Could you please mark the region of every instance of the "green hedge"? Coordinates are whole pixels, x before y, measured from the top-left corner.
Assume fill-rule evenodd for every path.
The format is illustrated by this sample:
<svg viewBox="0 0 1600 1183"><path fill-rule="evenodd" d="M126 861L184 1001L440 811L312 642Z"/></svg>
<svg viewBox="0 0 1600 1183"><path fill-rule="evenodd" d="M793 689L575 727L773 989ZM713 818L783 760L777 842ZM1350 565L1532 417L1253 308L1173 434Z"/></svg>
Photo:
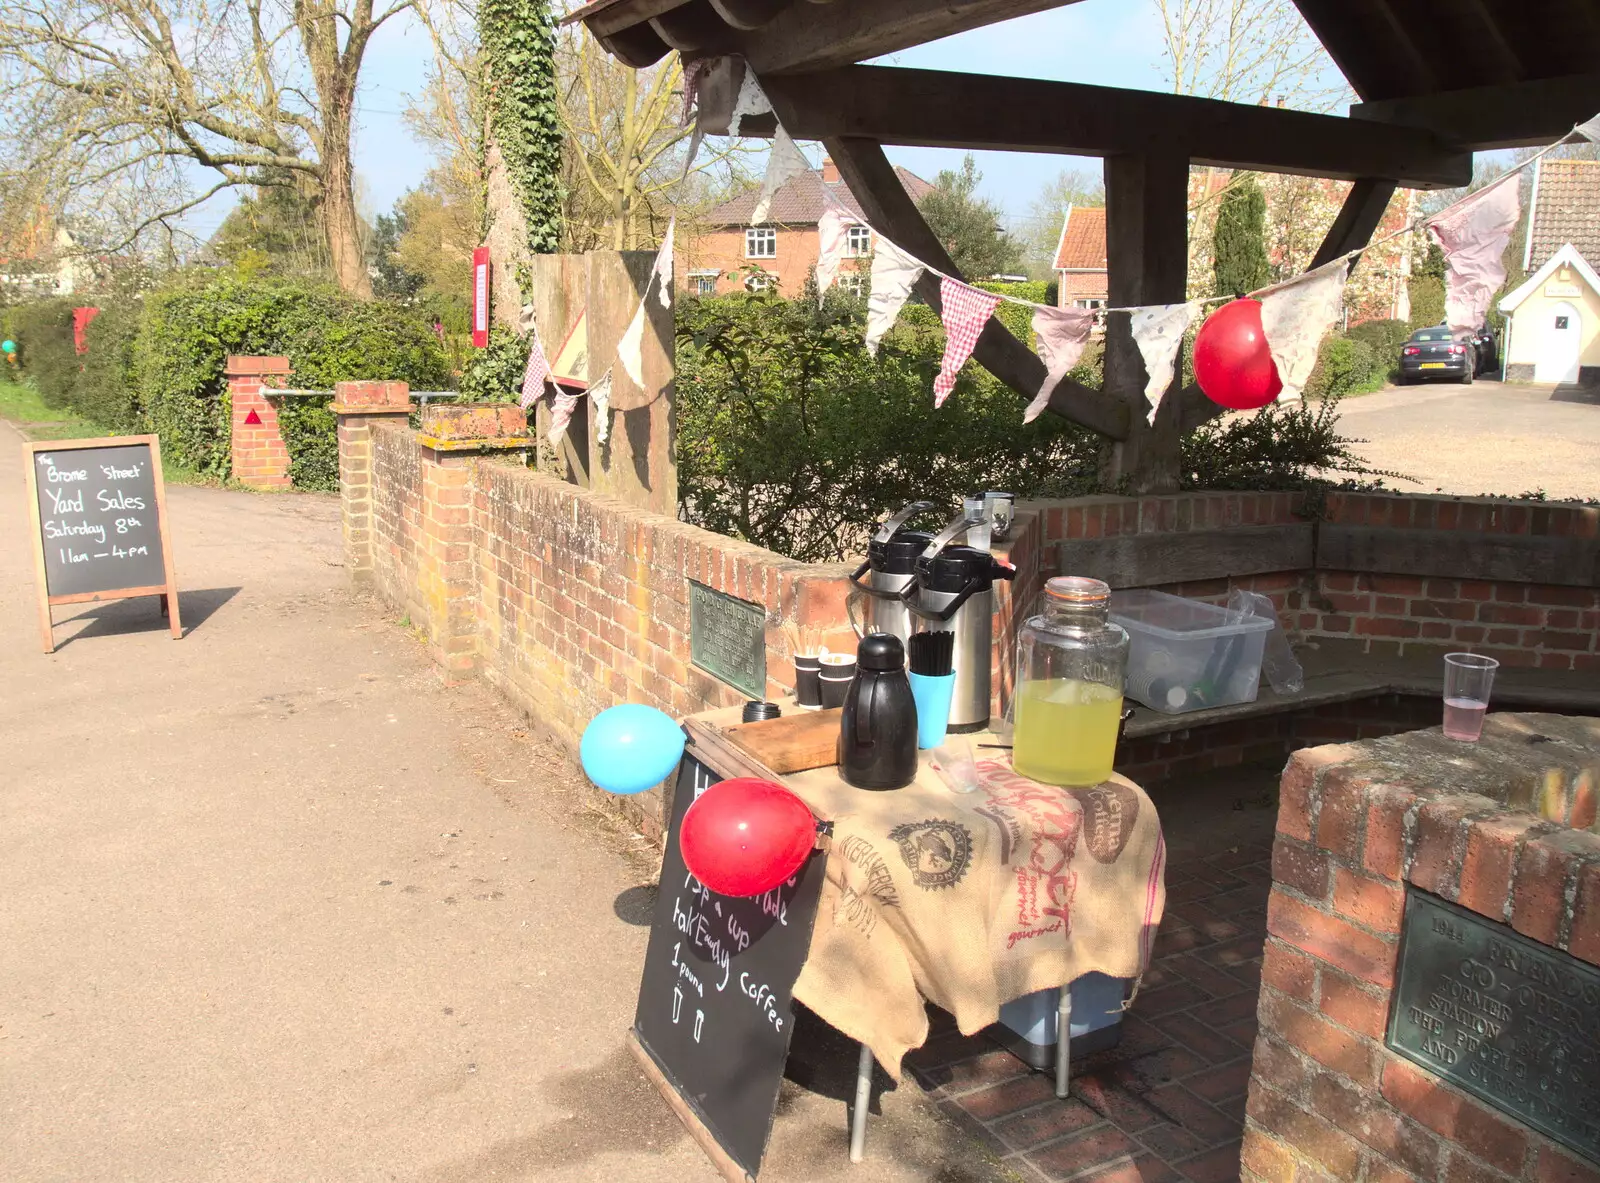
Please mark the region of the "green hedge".
<svg viewBox="0 0 1600 1183"><path fill-rule="evenodd" d="M73 310L77 302L69 299L52 298L6 308L3 324L5 336L15 342L19 370L32 381L46 405L59 410L71 406L81 367L73 339Z"/></svg>

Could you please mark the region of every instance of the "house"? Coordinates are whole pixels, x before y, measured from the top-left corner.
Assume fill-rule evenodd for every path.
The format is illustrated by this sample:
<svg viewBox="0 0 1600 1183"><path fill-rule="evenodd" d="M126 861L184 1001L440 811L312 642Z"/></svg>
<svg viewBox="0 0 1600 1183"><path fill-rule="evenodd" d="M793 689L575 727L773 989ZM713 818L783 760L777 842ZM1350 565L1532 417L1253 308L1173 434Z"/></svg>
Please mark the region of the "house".
<svg viewBox="0 0 1600 1183"><path fill-rule="evenodd" d="M759 195L752 189L713 208L704 218L700 231L685 247L678 280L679 288L700 294L726 293L741 289L760 290L774 286L783 295L793 297L801 292L820 252L818 225L830 195L858 217L863 217L860 205L842 181L834 162L825 158L822 169L803 172L779 188L773 197L767 220L757 226L749 221ZM864 292L872 247L872 232L863 224L849 228L847 243L848 258L838 271L837 282L848 289ZM904 168L895 169L911 199L919 200L934 187Z"/></svg>
<svg viewBox="0 0 1600 1183"><path fill-rule="evenodd" d="M1600 161L1546 158L1536 163L1523 267L1530 277L1500 301L1499 308L1507 317L1503 350L1506 380L1586 385L1600 383L1600 285L1594 266L1600 259Z"/></svg>
<svg viewBox="0 0 1600 1183"><path fill-rule="evenodd" d="M1106 236L1106 210L1102 207L1069 205L1065 214L1054 265L1058 280L1058 306L1097 309L1105 307L1108 299L1108 274Z"/></svg>
<svg viewBox="0 0 1600 1183"><path fill-rule="evenodd" d="M17 238L0 257L0 292L15 298L39 298L51 296L69 296L78 290L91 285L96 276L92 262L79 251L77 241L65 228L42 219Z"/></svg>

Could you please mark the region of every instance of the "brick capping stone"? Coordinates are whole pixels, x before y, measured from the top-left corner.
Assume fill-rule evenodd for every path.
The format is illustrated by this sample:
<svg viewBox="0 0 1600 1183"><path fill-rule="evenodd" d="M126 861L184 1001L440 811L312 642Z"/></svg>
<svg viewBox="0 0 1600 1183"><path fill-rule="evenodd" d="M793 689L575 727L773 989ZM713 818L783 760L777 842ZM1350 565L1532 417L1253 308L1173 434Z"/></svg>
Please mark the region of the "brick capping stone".
<svg viewBox="0 0 1600 1183"><path fill-rule="evenodd" d="M1282 774L1255 1049L1240 1172L1243 1180L1348 1179L1600 1180L1600 1169L1384 1046L1407 886L1432 893L1590 964L1600 966L1600 720L1559 715L1502 713L1488 716L1480 743L1469 745L1447 739L1436 729L1299 751Z"/></svg>
<svg viewBox="0 0 1600 1183"><path fill-rule="evenodd" d="M440 451L513 449L532 446L537 442L529 433L526 411L516 405L495 403L432 405L423 408L420 418L419 437L424 446Z"/></svg>
<svg viewBox="0 0 1600 1183"><path fill-rule="evenodd" d="M347 567L356 583L370 584L374 568L372 541L373 519L371 426L380 423L395 423L403 428L410 414L409 386L406 382L362 381L335 383L331 408L336 416L340 474L341 520Z"/></svg>

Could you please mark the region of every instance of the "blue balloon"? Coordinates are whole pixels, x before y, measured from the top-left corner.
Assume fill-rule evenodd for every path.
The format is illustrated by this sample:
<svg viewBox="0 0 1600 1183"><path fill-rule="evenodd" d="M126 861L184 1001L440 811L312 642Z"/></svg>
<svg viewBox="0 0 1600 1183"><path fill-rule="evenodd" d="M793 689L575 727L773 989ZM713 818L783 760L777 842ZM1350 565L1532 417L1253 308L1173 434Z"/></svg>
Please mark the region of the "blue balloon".
<svg viewBox="0 0 1600 1183"><path fill-rule="evenodd" d="M666 779L680 761L685 744L685 736L680 726L664 712L642 704L624 704L601 711L584 730L580 746L581 762L585 772L596 785L614 794L631 795L645 791Z"/></svg>

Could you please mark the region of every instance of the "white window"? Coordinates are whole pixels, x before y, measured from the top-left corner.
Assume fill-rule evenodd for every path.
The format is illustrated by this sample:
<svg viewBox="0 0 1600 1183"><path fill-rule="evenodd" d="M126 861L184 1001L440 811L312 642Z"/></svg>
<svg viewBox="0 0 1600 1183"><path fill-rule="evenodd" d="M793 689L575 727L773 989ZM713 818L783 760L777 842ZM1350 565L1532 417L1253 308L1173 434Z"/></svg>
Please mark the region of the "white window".
<svg viewBox="0 0 1600 1183"><path fill-rule="evenodd" d="M1102 299L1086 298L1075 299L1075 305L1080 308L1094 310L1098 310L1104 308L1106 304L1106 300Z"/></svg>
<svg viewBox="0 0 1600 1183"><path fill-rule="evenodd" d="M771 227L752 227L746 229L746 258L776 258L776 229Z"/></svg>
<svg viewBox="0 0 1600 1183"><path fill-rule="evenodd" d="M755 293L763 292L772 289L776 285L778 277L773 273L762 271L757 271L749 274L743 283L748 292Z"/></svg>
<svg viewBox="0 0 1600 1183"><path fill-rule="evenodd" d="M841 290L857 297L865 295L866 275L860 271L841 272L836 279L836 284Z"/></svg>
<svg viewBox="0 0 1600 1183"><path fill-rule="evenodd" d="M692 293L704 295L715 293L720 273L716 271L694 271L689 275L689 289Z"/></svg>
<svg viewBox="0 0 1600 1183"><path fill-rule="evenodd" d="M869 226L853 225L847 229L846 253L848 257L861 258L869 255L871 248L871 232Z"/></svg>

